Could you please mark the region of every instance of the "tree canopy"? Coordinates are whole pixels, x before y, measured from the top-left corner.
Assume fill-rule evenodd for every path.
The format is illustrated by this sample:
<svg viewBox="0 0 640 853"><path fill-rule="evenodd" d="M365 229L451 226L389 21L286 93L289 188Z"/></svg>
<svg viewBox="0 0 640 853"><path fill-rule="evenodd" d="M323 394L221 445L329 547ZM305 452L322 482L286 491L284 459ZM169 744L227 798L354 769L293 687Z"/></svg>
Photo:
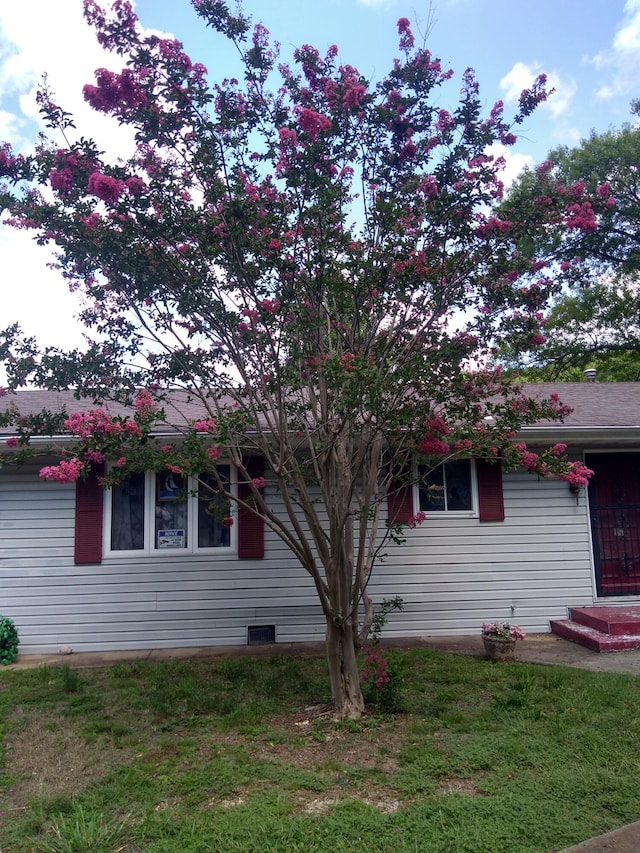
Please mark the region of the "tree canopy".
<svg viewBox="0 0 640 853"><path fill-rule="evenodd" d="M566 287L557 297L546 323L547 342L534 353L522 355L517 347L508 346L509 361L518 365L531 364L535 368L526 373L527 378L569 378L589 366L597 367L601 379L637 379L640 371L640 319L638 307L637 277L640 270L640 127L627 124L618 129L599 134L593 132L575 148L562 146L550 152L547 161L536 169L526 171L512 187L502 208L505 217L531 210L529 231L521 245L526 253L556 258L558 278ZM593 198L601 199L591 228L569 229L559 220L544 224L538 221L538 212L560 194L575 199L574 215L590 217ZM638 113L637 102L632 109Z"/></svg>
<svg viewBox="0 0 640 853"><path fill-rule="evenodd" d="M48 388L75 388L79 395L136 402L136 414L115 426L99 414L68 419L66 428L78 438L74 452L44 475L61 480L86 476L93 461L118 459L104 481L111 485L136 470L170 468L195 477L214 472L221 456L232 462L245 489L234 491L219 477L215 488L233 507L255 512L286 543L312 578L327 621L327 643L333 694L340 714L358 715L363 708L356 657L375 617L368 581L387 542L400 536L399 526L385 516L388 495L416 481L415 459L432 468L455 456L479 456L585 484L588 474L579 463L569 463L559 445L539 455L513 440L522 425L565 413L560 400L529 400L490 363L504 339L527 350L540 344L543 313L555 285L542 260L521 252L529 224L526 217L503 218L494 211L502 198L501 159L486 153L493 143L514 144L514 130L546 96L543 76L521 94L518 113L508 121L500 102L485 116L473 71L465 70L458 101L449 111L441 106L452 75L424 45L416 45L408 20L399 19L399 53L389 74L375 83L338 59L334 46L324 56L307 44L294 51L291 64L280 62L267 30L219 0L193 0L197 12L217 36L232 39L243 62L244 78L208 83L206 67L189 59L178 41L143 34L129 2L118 0L109 12L86 0L85 13L102 44L124 59L120 74L100 68L83 93L93 108L134 129L137 149L127 162L112 162L88 137L76 134L73 120L45 89L39 105L57 141L44 140L26 157L2 148L0 166L4 181L0 200L10 223L57 247L57 266L82 298L80 316L89 336L86 351L41 350L15 326L3 332L0 342L11 389L29 382ZM559 196L539 213L539 223L564 219L570 229L589 230L592 220L573 215L574 198ZM176 388L202 403L203 418L190 423L167 406ZM248 461L259 456L285 510L276 515ZM156 421L168 420L185 435L183 443L168 449L150 437Z"/></svg>

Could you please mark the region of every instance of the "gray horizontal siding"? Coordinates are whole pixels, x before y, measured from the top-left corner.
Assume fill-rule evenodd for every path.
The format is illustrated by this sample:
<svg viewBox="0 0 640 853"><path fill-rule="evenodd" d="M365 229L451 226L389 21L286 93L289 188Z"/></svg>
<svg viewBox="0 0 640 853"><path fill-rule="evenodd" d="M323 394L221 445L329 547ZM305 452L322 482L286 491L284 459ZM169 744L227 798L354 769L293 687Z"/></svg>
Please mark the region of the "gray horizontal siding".
<svg viewBox="0 0 640 853"><path fill-rule="evenodd" d="M264 561L239 561L232 555L113 556L94 566L73 566L74 487L41 482L35 470L23 475L0 473L0 612L16 619L24 652L54 651L67 646L77 651L184 647L246 643L248 625L274 624L279 642L323 639L324 621L312 582L276 535L267 531ZM519 473L506 476L504 523L482 524L475 518L431 516L419 529L407 530L404 546L388 545L384 562L375 569L369 589L375 602L398 595L404 599L405 611L391 614L385 636L412 636L475 633L486 619L509 618L529 631L548 630L548 619L563 615L567 605L592 601L588 521L583 494L578 505L564 483L537 480Z"/></svg>

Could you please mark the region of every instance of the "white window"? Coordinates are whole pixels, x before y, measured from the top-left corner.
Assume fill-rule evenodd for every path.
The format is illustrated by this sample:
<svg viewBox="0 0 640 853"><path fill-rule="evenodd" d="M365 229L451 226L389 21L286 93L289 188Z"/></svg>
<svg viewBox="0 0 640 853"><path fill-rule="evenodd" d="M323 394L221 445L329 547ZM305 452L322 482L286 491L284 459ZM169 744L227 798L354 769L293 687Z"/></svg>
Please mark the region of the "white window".
<svg viewBox="0 0 640 853"><path fill-rule="evenodd" d="M173 554L177 551L191 553L224 549L231 550L235 547L234 528L224 521L230 515L228 502L216 492L216 479L210 474L201 476L202 483L166 470L158 473L134 473L127 476L122 483L106 491L105 510L105 551L111 555L127 553L148 554ZM234 488L231 465L220 465L217 469L222 479Z"/></svg>
<svg viewBox="0 0 640 853"><path fill-rule="evenodd" d="M428 514L436 512L468 515L476 513L476 505L474 496L475 490L474 468L470 459L460 459L446 462L430 470L425 470L418 483L419 503L419 509Z"/></svg>

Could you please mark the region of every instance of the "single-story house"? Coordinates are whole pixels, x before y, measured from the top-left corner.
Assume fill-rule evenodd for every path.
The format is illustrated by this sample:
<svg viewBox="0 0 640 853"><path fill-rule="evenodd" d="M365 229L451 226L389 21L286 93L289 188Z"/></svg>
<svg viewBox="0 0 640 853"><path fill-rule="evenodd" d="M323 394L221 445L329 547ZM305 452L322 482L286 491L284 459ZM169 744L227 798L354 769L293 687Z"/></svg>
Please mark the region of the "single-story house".
<svg viewBox="0 0 640 853"><path fill-rule="evenodd" d="M22 652L95 651L225 645L272 639L279 643L323 639L325 622L310 579L276 535L240 515L232 527L202 518L193 494L178 501L171 476L141 474L122 488L103 490L90 480L75 484L48 482L39 477L42 459L19 468L5 463L0 470L0 613L13 619L19 631ZM406 531L405 545L389 545L384 561L375 569L369 589L375 601L398 596L404 601L404 612L392 613L384 635L400 637L477 634L483 621L509 620L530 632L548 632L550 620L565 618L569 605L640 603L640 383L581 382L528 386L527 392L547 396L554 392L574 410L562 423L542 423L523 430L521 438L534 448L564 442L572 459L582 459L596 472L588 489L574 493L565 481L538 479L524 471L507 472L472 461L440 471L442 490L411 490L412 511L426 510L425 523ZM25 391L0 399L0 405L15 402L22 412L88 409L91 403L75 401L71 393ZM6 457L11 428L1 428L0 453ZM267 480L265 495L277 509L278 496Z"/></svg>

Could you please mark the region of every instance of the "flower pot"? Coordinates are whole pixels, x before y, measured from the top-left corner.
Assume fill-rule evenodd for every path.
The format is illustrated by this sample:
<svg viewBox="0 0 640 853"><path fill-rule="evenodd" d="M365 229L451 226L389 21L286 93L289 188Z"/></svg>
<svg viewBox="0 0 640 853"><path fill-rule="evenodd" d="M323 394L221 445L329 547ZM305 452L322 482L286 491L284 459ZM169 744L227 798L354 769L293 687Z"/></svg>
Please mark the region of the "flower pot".
<svg viewBox="0 0 640 853"><path fill-rule="evenodd" d="M506 661L510 661L514 659L514 655L516 643L516 639L510 638L505 639L491 636L483 636L483 641L485 649L486 657L491 660Z"/></svg>

